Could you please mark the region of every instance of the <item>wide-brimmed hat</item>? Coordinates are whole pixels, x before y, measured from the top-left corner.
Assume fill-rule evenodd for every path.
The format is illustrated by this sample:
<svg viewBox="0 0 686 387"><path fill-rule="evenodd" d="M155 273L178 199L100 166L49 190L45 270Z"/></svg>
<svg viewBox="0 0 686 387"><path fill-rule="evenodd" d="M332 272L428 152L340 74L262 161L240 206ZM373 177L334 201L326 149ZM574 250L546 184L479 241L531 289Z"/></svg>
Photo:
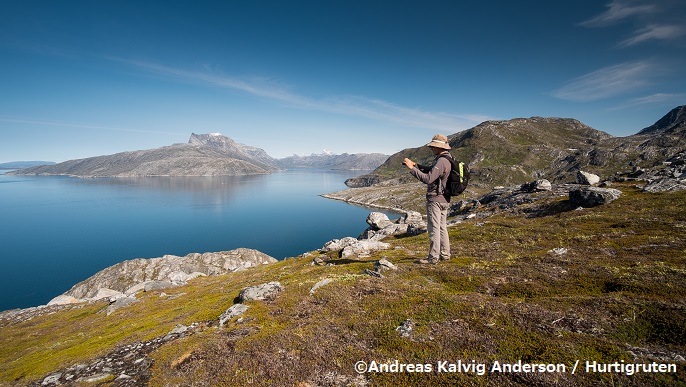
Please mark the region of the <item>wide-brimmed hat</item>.
<svg viewBox="0 0 686 387"><path fill-rule="evenodd" d="M431 143L426 144L426 146L439 148L444 149L451 149L450 146L448 142L447 136L440 134L436 134L432 139Z"/></svg>

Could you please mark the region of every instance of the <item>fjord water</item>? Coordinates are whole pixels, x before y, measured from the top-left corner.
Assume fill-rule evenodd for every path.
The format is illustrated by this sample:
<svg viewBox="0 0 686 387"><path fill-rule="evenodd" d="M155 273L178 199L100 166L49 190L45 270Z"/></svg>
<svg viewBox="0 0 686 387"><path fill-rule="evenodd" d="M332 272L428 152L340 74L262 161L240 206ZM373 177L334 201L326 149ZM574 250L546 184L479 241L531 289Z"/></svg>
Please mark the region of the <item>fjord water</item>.
<svg viewBox="0 0 686 387"><path fill-rule="evenodd" d="M344 189L344 179L363 173L358 171L289 170L268 175L201 177L164 177L87 179L52 176L35 177L0 175L0 212L1 216L0 245L0 310L42 305L98 271L121 261L137 258L152 258L170 254L182 256L187 254L229 250L241 247L253 248L280 259L320 248L327 241L348 236L358 236L367 226L364 219L373 210L323 198L318 195ZM392 219L400 215L386 212Z"/></svg>

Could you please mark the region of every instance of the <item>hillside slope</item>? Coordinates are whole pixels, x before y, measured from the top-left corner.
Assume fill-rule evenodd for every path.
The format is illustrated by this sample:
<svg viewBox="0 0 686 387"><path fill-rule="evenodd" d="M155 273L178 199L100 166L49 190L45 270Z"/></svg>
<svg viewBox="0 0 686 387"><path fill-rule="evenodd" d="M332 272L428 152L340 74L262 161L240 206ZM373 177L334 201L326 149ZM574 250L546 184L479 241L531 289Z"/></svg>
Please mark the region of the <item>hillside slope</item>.
<svg viewBox="0 0 686 387"><path fill-rule="evenodd" d="M558 385L683 385L686 381L686 318L683 301L686 297L686 239L681 236L686 224L686 190L652 195L629 183L614 185L624 194L606 206L573 211L565 197L549 198L525 205L527 211L505 212L486 218L476 217L449 228L455 257L432 267L412 263L427 253L427 235L386 239L392 248L366 257L339 258L338 252L317 252L234 274L198 278L181 287L138 294L140 301L107 316L107 301L35 310L29 315L0 313L0 383L7 385L41 385L48 381L95 379L115 385L189 386L222 385L496 385L501 386ZM247 311L220 327L218 317L234 304L242 288L278 280L284 291L263 301L246 301ZM668 372L592 372L585 364L655 364L676 368ZM551 364L552 372L496 372L495 364ZM432 372L375 372L376 366L398 367L402 364L430 366ZM381 277L367 274L383 256L398 268L383 272ZM471 371L449 372L451 363L476 366ZM314 257L329 260L330 266L311 265Z"/></svg>
<svg viewBox="0 0 686 387"><path fill-rule="evenodd" d="M594 173L604 178L617 172L637 167L653 167L669 157L686 149L686 106L679 106L652 125L635 135L624 137L616 137L589 127L574 119L532 117L527 119L521 118L504 121L487 121L471 129L451 135L448 139L455 157L468 163L472 172L472 182L474 186L490 187L502 185L522 184L537 179L545 178L553 182L564 182L573 181L577 170L583 170ZM382 165L370 174L351 179L346 183L351 187L369 186L384 181L395 180L400 184L411 180L401 162L406 156L422 164L430 164L433 157L425 146L403 150L393 155Z"/></svg>

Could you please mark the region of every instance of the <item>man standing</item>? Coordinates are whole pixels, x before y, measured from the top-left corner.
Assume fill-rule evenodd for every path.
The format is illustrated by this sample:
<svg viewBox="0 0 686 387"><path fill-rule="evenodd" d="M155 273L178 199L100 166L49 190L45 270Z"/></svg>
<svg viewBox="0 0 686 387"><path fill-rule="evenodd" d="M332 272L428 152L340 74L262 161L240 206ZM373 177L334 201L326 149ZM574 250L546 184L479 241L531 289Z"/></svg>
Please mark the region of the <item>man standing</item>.
<svg viewBox="0 0 686 387"><path fill-rule="evenodd" d="M419 180L427 185L426 199L428 231L430 239L430 250L427 258L415 262L423 264L436 264L440 260L450 260L450 247L447 226L447 215L449 207L449 201L443 194L451 168L451 162L441 155L446 154L451 157L448 151L450 147L446 136L438 133L427 145L436 157L433 163L430 167L419 165L407 158L402 162L410 169L410 173Z"/></svg>

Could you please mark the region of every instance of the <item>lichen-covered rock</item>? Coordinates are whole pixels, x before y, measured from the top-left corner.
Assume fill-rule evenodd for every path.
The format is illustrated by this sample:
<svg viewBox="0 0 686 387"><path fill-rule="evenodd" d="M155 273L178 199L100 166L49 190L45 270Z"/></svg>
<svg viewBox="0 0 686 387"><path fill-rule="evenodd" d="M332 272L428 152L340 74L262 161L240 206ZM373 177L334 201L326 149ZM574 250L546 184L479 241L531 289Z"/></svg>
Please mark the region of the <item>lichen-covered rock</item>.
<svg viewBox="0 0 686 387"><path fill-rule="evenodd" d="M274 297L284 289L282 285L278 281L271 282L245 288L240 291L238 298L241 303L244 302L254 300L264 300L269 299Z"/></svg>
<svg viewBox="0 0 686 387"><path fill-rule="evenodd" d="M230 307L224 312L220 315L219 320L219 325L222 326L227 322L233 318L243 314L249 307L248 305L240 304L235 304Z"/></svg>

